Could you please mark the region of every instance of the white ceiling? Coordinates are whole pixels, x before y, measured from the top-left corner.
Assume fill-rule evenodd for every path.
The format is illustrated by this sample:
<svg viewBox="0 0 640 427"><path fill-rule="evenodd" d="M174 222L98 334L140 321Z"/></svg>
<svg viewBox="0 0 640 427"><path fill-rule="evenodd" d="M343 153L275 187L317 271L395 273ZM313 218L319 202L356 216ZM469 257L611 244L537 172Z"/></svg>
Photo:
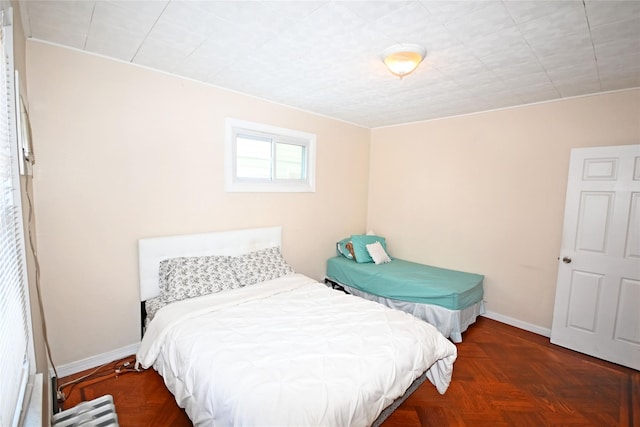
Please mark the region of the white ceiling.
<svg viewBox="0 0 640 427"><path fill-rule="evenodd" d="M157 1L21 0L19 4L27 37L67 46L189 78L371 128L470 113L640 86L640 1L493 1ZM415 72L401 80L387 71L380 58L381 51L397 43L419 43L427 49L427 57Z"/></svg>

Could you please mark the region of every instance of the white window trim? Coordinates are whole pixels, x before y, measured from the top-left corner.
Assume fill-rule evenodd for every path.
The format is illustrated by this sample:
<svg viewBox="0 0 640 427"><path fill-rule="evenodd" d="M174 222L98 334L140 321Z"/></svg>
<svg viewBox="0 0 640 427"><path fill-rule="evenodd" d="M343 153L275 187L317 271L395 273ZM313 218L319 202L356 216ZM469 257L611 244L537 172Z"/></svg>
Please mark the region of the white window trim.
<svg viewBox="0 0 640 427"><path fill-rule="evenodd" d="M316 135L300 131L231 118L226 118L225 123L225 191L230 192L315 192L316 186ZM235 129L242 129L255 132L260 132L282 136L286 138L304 139L307 150L306 181L269 181L261 182L257 181L247 182L236 179L236 154L234 134Z"/></svg>

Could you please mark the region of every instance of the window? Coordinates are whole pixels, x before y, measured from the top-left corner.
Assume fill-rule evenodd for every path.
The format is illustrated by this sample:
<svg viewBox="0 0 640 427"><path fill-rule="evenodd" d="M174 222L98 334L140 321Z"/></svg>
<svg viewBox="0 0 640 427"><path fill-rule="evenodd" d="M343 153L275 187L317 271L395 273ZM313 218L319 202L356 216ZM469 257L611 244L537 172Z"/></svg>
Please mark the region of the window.
<svg viewBox="0 0 640 427"><path fill-rule="evenodd" d="M226 190L230 192L315 192L315 150L316 136L308 133L234 119L226 119Z"/></svg>
<svg viewBox="0 0 640 427"><path fill-rule="evenodd" d="M11 20L11 9L0 12L0 19L3 25L0 29L0 205L0 385L0 426L17 426L23 413L22 409L26 402L27 384L32 381L35 373L35 363L31 333L31 324L26 277L26 267L18 166L18 160L14 106L12 26L4 24Z"/></svg>

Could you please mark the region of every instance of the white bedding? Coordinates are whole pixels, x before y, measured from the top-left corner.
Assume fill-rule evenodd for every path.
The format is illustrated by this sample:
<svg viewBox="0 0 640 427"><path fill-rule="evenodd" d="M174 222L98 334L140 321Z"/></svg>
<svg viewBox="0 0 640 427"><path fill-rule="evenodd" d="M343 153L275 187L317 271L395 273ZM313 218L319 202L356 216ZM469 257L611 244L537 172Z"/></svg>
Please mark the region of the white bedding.
<svg viewBox="0 0 640 427"><path fill-rule="evenodd" d="M147 368L153 365L163 377L167 386L196 426L292 426L312 425L335 426L368 426L427 369L427 378L444 394L449 385L457 348L432 326L407 314L367 300L337 292L303 275L294 274L259 284L178 302L160 309L149 326L137 355L138 363Z"/></svg>

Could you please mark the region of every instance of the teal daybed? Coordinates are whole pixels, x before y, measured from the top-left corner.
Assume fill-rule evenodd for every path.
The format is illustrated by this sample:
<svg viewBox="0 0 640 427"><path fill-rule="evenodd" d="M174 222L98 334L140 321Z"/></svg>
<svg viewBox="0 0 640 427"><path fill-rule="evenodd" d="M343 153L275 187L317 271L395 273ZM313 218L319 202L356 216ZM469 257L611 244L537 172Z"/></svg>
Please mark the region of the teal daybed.
<svg viewBox="0 0 640 427"><path fill-rule="evenodd" d="M476 319L478 315L484 313L483 294L483 275L440 268L394 258L389 262L378 264L371 262L359 263L344 256L337 256L328 260L326 282L334 287L342 288L347 292L409 313L437 327L441 333L455 342L462 342L462 334Z"/></svg>

